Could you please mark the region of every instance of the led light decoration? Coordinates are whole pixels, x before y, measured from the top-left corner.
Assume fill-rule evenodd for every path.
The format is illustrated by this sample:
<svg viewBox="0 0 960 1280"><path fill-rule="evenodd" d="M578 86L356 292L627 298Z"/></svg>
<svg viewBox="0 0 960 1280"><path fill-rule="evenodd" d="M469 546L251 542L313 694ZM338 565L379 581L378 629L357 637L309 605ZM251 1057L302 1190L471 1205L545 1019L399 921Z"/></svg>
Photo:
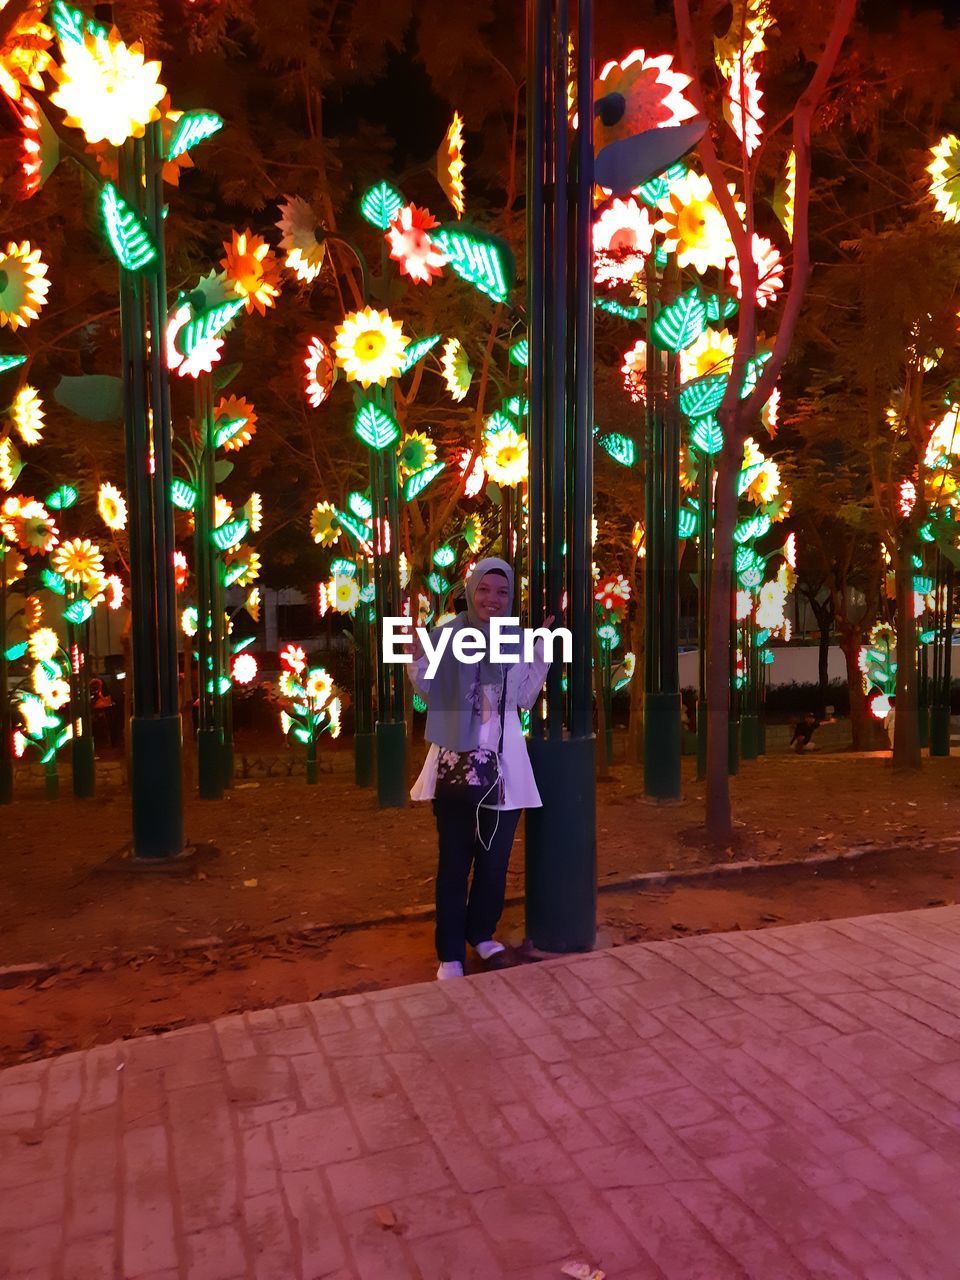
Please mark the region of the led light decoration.
<svg viewBox="0 0 960 1280"><path fill-rule="evenodd" d="M433 278L441 275L446 258L433 242L429 233L440 225L428 210L412 205L405 205L389 226L386 236L391 259L399 263L401 273L417 283L432 284Z"/></svg>
<svg viewBox="0 0 960 1280"><path fill-rule="evenodd" d="M118 147L129 137L143 137L147 123L160 118L159 105L167 91L159 80L160 62L145 62L142 44L126 46L114 28L107 36L85 31L82 40L61 44L62 65L50 69L59 86L50 96L50 100L64 111L66 124L81 129L88 143L94 144L104 140Z"/></svg>
<svg viewBox="0 0 960 1280"><path fill-rule="evenodd" d="M258 666L256 658L251 654L242 652L234 656L231 669L232 679L239 685L251 684L258 674Z"/></svg>
<svg viewBox="0 0 960 1280"><path fill-rule="evenodd" d="M400 437L400 427L392 416L373 402L362 402L354 418L354 432L369 448L379 451L388 447Z"/></svg>
<svg viewBox="0 0 960 1280"><path fill-rule="evenodd" d="M20 326L26 327L38 317L39 311L45 304L50 282L46 278L48 267L42 260L40 249L34 249L27 240L18 244L11 241L4 252L0 253L0 325L7 325L14 331Z"/></svg>
<svg viewBox="0 0 960 1280"><path fill-rule="evenodd" d="M369 306L359 311L348 314L336 330L335 350L337 364L344 369L348 381L357 381L365 390L373 384L384 386L389 379L398 376L402 367L404 352L410 339L404 334L400 323L392 319L388 311L377 311Z"/></svg>
<svg viewBox="0 0 960 1280"><path fill-rule="evenodd" d="M257 492L253 492L242 509L243 516L248 520L251 532L256 533L261 530L263 517L263 505L261 495Z"/></svg>
<svg viewBox="0 0 960 1280"><path fill-rule="evenodd" d="M437 154L437 175L439 183L459 220L465 212L465 198L463 146L464 141L463 120L456 111Z"/></svg>
<svg viewBox="0 0 960 1280"><path fill-rule="evenodd" d="M241 397L231 395L220 399L214 408L214 447L222 447L229 452L237 451L250 442L257 430L257 415L252 403Z"/></svg>
<svg viewBox="0 0 960 1280"><path fill-rule="evenodd" d="M143 218L119 193L111 182L106 182L101 191L100 202L101 215L110 244L116 259L124 269L134 272L141 271L157 262L158 251Z"/></svg>
<svg viewBox="0 0 960 1280"><path fill-rule="evenodd" d="M609 433L598 436L598 443L613 460L626 467L632 467L636 460L636 445L634 440L619 433Z"/></svg>
<svg viewBox="0 0 960 1280"><path fill-rule="evenodd" d="M621 573L604 581L596 588L594 598L601 607L608 612L621 617L630 599L631 592L629 582Z"/></svg>
<svg viewBox="0 0 960 1280"><path fill-rule="evenodd" d="M904 518L909 518L916 504L917 492L915 483L909 479L902 479L899 491L899 509L900 515Z"/></svg>
<svg viewBox="0 0 960 1280"><path fill-rule="evenodd" d="M45 555L55 547L58 541L58 529L43 504L31 498L18 499L14 497L6 499L0 509L0 529L5 537L14 541L30 555Z"/></svg>
<svg viewBox="0 0 960 1280"><path fill-rule="evenodd" d="M54 570L68 582L83 584L103 577L103 559L99 547L89 539L74 538L58 544L53 554L52 561Z"/></svg>
<svg viewBox="0 0 960 1280"><path fill-rule="evenodd" d="M390 224L400 211L405 203L401 194L385 182L381 182L367 191L361 199L360 212L367 222L384 232L388 230Z"/></svg>
<svg viewBox="0 0 960 1280"><path fill-rule="evenodd" d="M44 87L43 75L49 71L53 60L49 50L54 34L53 30L42 21L43 6L30 6L13 20L0 53L0 90L13 102L20 100L23 85L41 91Z"/></svg>
<svg viewBox="0 0 960 1280"><path fill-rule="evenodd" d="M213 112L204 110L195 110L179 114L165 151L166 161L171 161L190 151L194 146L209 138L221 130L224 122L220 116Z"/></svg>
<svg viewBox="0 0 960 1280"><path fill-rule="evenodd" d="M196 489L185 481L179 478L174 478L171 483L171 500L176 507L183 511L194 511L198 495Z"/></svg>
<svg viewBox="0 0 960 1280"><path fill-rule="evenodd" d="M12 403L10 411L12 424L25 444L34 445L40 441L44 427L44 411L42 402L36 389L25 384L17 392Z"/></svg>
<svg viewBox="0 0 960 1280"><path fill-rule="evenodd" d="M400 372L404 374L410 371L440 340L441 335L438 334L410 342L406 349Z"/></svg>
<svg viewBox="0 0 960 1280"><path fill-rule="evenodd" d="M456 557L456 552L449 544L445 544L435 551L432 558L434 563L438 568L443 569L451 567L455 563Z"/></svg>
<svg viewBox="0 0 960 1280"><path fill-rule="evenodd" d="M4 373L22 365L26 362L27 358L26 354L6 354L0 353L0 374Z"/></svg>
<svg viewBox="0 0 960 1280"><path fill-rule="evenodd" d="M742 56L752 60L766 48L765 35L768 29L774 25L775 20L771 11L770 0L732 0L730 25L724 36L715 38L715 58L717 66L725 77L730 77L736 59Z"/></svg>
<svg viewBox="0 0 960 1280"><path fill-rule="evenodd" d="M79 496L75 486L65 484L60 486L45 498L45 505L52 510L68 510L77 503Z"/></svg>
<svg viewBox="0 0 960 1280"><path fill-rule="evenodd" d="M511 363L520 368L526 368L528 364L529 354L528 339L522 338L510 346L508 353L508 357Z"/></svg>
<svg viewBox="0 0 960 1280"><path fill-rule="evenodd" d="M723 432L716 418L712 416L707 416L696 420L691 433L691 446L700 452L710 456L714 456L720 453L723 447Z"/></svg>
<svg viewBox="0 0 960 1280"><path fill-rule="evenodd" d="M723 115L737 137L744 142L748 155L752 155L759 145L762 138L762 127L760 122L765 114L759 102L763 95L759 87L759 72L750 57L738 54L730 72L723 104Z"/></svg>
<svg viewBox="0 0 960 1280"><path fill-rule="evenodd" d="M621 319L635 321L641 318L644 313L642 307L622 304L615 299L604 297L594 297L594 307Z"/></svg>
<svg viewBox="0 0 960 1280"><path fill-rule="evenodd" d="M435 244L445 256L451 269L460 277L496 302L505 302L514 281L515 267L512 253L504 241L497 237L454 225L440 227L432 237Z"/></svg>
<svg viewBox="0 0 960 1280"><path fill-rule="evenodd" d="M436 445L424 432L416 432L405 435L398 449L398 461L402 475L409 475L433 465L437 459Z"/></svg>
<svg viewBox="0 0 960 1280"><path fill-rule="evenodd" d="M328 598L333 609L342 614L351 614L359 603L360 587L355 578L346 576L334 576L328 589Z"/></svg>
<svg viewBox="0 0 960 1280"><path fill-rule="evenodd" d="M932 159L927 168L930 179L929 189L934 199L936 209L947 221L960 222L960 140L955 134L947 134L942 137L931 152Z"/></svg>
<svg viewBox="0 0 960 1280"><path fill-rule="evenodd" d="M444 462L438 462L410 475L406 479L403 486L403 498L408 501L416 497L425 490L432 481L444 470L445 466Z"/></svg>
<svg viewBox="0 0 960 1280"><path fill-rule="evenodd" d="M312 283L319 275L326 257L326 244L319 221L311 205L304 199L298 196L287 196L280 205L280 216L276 225L281 233L280 248L287 252L283 264L294 273L297 278L305 283Z"/></svg>
<svg viewBox="0 0 960 1280"><path fill-rule="evenodd" d="M316 544L326 547L335 545L341 536L341 530L336 509L331 502L320 502L314 508L311 514L311 533Z"/></svg>
<svg viewBox="0 0 960 1280"><path fill-rule="evenodd" d="M528 474L528 444L525 436L518 434L513 428L506 428L487 439L484 454L484 467L491 480L504 487L515 487L526 479Z"/></svg>
<svg viewBox="0 0 960 1280"><path fill-rule="evenodd" d="M642 405L646 403L646 344L642 339L638 339L634 346L624 353L624 362L621 368L624 388L627 392L632 402Z"/></svg>
<svg viewBox="0 0 960 1280"><path fill-rule="evenodd" d="M16 447L9 436L5 436L0 439L0 490L9 491L17 481L24 464Z"/></svg>
<svg viewBox="0 0 960 1280"><path fill-rule="evenodd" d="M686 382L713 377L722 376L724 384L732 368L733 356L736 344L734 336L725 329L721 330L706 328L693 343L680 353L680 367L681 379ZM721 401L723 393L714 382L713 386Z"/></svg>
<svg viewBox="0 0 960 1280"><path fill-rule="evenodd" d="M305 360L306 374L306 392L308 401L313 408L318 408L328 399L337 377L337 368L333 353L329 347L321 338L315 336L310 339Z"/></svg>
<svg viewBox="0 0 960 1280"><path fill-rule="evenodd" d="M766 307L768 303L776 301L778 292L784 287L784 270L781 256L770 240L754 234L752 238L752 255L757 268L756 302L759 307ZM734 255L731 260L731 271L730 282L738 297L743 298L739 259Z"/></svg>
<svg viewBox="0 0 960 1280"><path fill-rule="evenodd" d="M24 91L21 98L20 113L22 132L21 146L22 150L21 168L23 175L23 192L27 199L40 190L59 161L60 156L59 139L46 117L33 97Z"/></svg>
<svg viewBox="0 0 960 1280"><path fill-rule="evenodd" d="M98 510L101 518L110 530L117 531L126 527L127 519L127 504L119 489L114 485L108 482L103 482L100 487L98 494Z"/></svg>
<svg viewBox="0 0 960 1280"><path fill-rule="evenodd" d="M244 588L252 585L260 575L261 569L261 557L256 551L247 546L238 546L229 553L229 558L227 567L228 585L235 584Z"/></svg>
<svg viewBox="0 0 960 1280"><path fill-rule="evenodd" d="M221 261L227 281L232 284L235 293L241 297L248 313L255 309L263 316L268 307L274 307L280 292L280 273L278 264L267 241L247 229L243 233L232 232L231 240L224 242L225 255Z"/></svg>
<svg viewBox="0 0 960 1280"><path fill-rule="evenodd" d="M216 548L221 551L229 550L238 544L247 534L249 527L248 520L240 518L240 519L229 520L219 525L212 530L211 537Z"/></svg>
<svg viewBox="0 0 960 1280"><path fill-rule="evenodd" d="M642 272L653 243L653 228L647 208L642 208L632 197L625 200L615 198L594 224L593 235L595 280L597 284L610 284L627 283Z"/></svg>
<svg viewBox="0 0 960 1280"><path fill-rule="evenodd" d="M677 125L696 116L696 109L685 97L683 91L691 82L690 77L673 69L673 59L669 54L649 58L644 50L637 48L620 62L610 61L602 67L594 92L595 101L615 93L621 95L624 101L624 111L615 124L606 126L602 132L602 142L607 143L623 138L629 138L653 128Z"/></svg>
<svg viewBox="0 0 960 1280"><path fill-rule="evenodd" d="M470 467L470 472L464 488L464 496L469 499L477 496L482 490L486 483L486 473L484 469L482 454L474 457L473 450L466 448L460 451L458 464L461 477Z"/></svg>
<svg viewBox="0 0 960 1280"><path fill-rule="evenodd" d="M27 645L30 655L35 662L52 662L59 650L59 639L55 631L48 627L41 627L32 631L28 638Z"/></svg>
<svg viewBox="0 0 960 1280"><path fill-rule="evenodd" d="M706 176L689 171L682 179L673 185L660 204L661 217L654 227L664 235L663 246L668 253L676 253L679 267L692 266L698 273L704 274L712 267L723 269L735 251L730 234L709 180Z"/></svg>
<svg viewBox="0 0 960 1280"><path fill-rule="evenodd" d="M446 387L454 401L461 402L467 395L472 381L473 371L463 346L457 338L449 338L444 345L441 364Z"/></svg>
<svg viewBox="0 0 960 1280"><path fill-rule="evenodd" d="M706 310L695 285L660 311L650 328L650 337L654 344L662 349L678 352L693 344L706 328Z"/></svg>
<svg viewBox="0 0 960 1280"><path fill-rule="evenodd" d="M370 519L373 513L373 507L370 498L365 494L355 491L348 494L347 504L351 513L360 519L366 521Z"/></svg>

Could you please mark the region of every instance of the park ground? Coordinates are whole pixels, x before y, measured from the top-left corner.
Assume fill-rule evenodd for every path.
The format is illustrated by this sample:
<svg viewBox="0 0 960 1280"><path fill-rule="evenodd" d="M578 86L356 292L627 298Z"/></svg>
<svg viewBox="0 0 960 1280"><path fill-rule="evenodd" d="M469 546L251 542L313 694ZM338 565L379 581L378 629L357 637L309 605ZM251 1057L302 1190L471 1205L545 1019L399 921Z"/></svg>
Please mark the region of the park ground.
<svg viewBox="0 0 960 1280"><path fill-rule="evenodd" d="M435 840L429 806L378 811L373 793L354 786L350 751L343 748L325 752L319 785L309 787L281 763L271 776L252 768L220 802L186 801L186 829L196 855L167 870L144 870L125 857L130 814L118 767L107 768L96 800L46 800L28 781L0 827L0 1022L4 1026L0 1062L13 1063L256 1008L427 980L433 975L431 906ZM611 778L598 784L599 946L937 905L954 901L960 856L955 820L960 778L957 759L927 760L918 776L895 775L887 757L830 751L798 756L776 739L768 756L744 765L732 785L738 828L733 847L715 848L702 839L703 789L686 759L681 804L656 806L643 799L641 771L624 761L625 745L618 739ZM518 946L524 937L522 839L518 839L510 874L503 937Z"/></svg>

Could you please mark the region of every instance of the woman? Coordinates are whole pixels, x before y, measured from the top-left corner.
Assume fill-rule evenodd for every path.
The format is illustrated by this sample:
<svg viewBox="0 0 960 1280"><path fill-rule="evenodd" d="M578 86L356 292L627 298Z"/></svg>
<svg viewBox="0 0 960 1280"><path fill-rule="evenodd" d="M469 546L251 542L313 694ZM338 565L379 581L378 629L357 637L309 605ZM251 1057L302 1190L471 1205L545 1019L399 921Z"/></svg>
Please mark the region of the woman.
<svg viewBox="0 0 960 1280"><path fill-rule="evenodd" d="M486 655L476 664L459 663L449 642L432 679L426 677L427 659L414 631L413 661L407 666L412 685L428 705L425 737L431 746L410 798L432 801L438 832L439 852L436 885L436 941L439 981L463 976L467 942L484 962L492 962L506 950L493 936L503 908L508 862L521 810L541 805L520 724L518 708L530 709L538 697L550 664L541 657L532 662L492 663ZM489 558L479 561L465 584L467 610L443 626L456 630L470 626L488 635L490 618L513 616L514 574L505 560ZM441 754L484 749L497 752L501 741L501 705L503 712L500 770L504 793L499 804L495 793L487 798L435 795Z"/></svg>

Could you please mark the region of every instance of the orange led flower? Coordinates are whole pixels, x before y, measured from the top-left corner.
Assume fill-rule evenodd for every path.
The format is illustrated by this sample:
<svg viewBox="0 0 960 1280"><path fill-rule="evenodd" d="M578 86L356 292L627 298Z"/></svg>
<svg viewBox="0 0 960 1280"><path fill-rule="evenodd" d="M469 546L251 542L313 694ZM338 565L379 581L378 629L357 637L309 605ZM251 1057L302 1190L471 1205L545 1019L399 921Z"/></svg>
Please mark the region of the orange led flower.
<svg viewBox="0 0 960 1280"><path fill-rule="evenodd" d="M327 399L336 381L337 371L334 355L328 345L320 338L315 336L310 339L305 360L306 374L306 390L308 401L312 407L320 407Z"/></svg>
<svg viewBox="0 0 960 1280"><path fill-rule="evenodd" d="M455 211L458 219L462 217L465 210L465 191L463 177L465 166L463 158L463 120L456 111L437 155L437 177L442 188Z"/></svg>
<svg viewBox="0 0 960 1280"><path fill-rule="evenodd" d="M231 437L225 440L222 447L227 451L237 451L250 442L256 432L257 424L257 416L254 406L249 401L242 397L231 395L220 399L214 409L214 419L215 429L222 423L243 418L246 422Z"/></svg>
<svg viewBox="0 0 960 1280"><path fill-rule="evenodd" d="M399 263L401 272L415 282L431 284L434 277L441 275L447 259L432 240L428 232L440 225L429 211L411 204L404 207L390 225L386 234L391 258Z"/></svg>
<svg viewBox="0 0 960 1280"><path fill-rule="evenodd" d="M224 242L225 255L221 260L227 280L232 284L235 293L244 298L247 312L251 312L255 309L264 315L267 307L273 307L279 294L280 274L278 265L268 243L261 237L248 230L240 233L233 230L231 240Z"/></svg>
<svg viewBox="0 0 960 1280"><path fill-rule="evenodd" d="M709 180L706 176L689 171L674 183L660 202L661 217L655 229L664 235L664 250L676 252L679 267L691 266L702 275L711 267L723 268L734 252L731 236Z"/></svg>

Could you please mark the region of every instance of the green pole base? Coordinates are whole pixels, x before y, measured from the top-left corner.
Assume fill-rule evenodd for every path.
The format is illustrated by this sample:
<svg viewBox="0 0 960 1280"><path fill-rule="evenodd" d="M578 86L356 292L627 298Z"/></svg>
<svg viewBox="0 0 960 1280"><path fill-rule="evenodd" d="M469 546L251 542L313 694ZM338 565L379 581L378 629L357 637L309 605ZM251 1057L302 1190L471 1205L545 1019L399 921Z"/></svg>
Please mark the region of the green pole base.
<svg viewBox="0 0 960 1280"><path fill-rule="evenodd" d="M53 800L58 798L59 792L59 777L56 761L45 767L44 780L44 788L45 798Z"/></svg>
<svg viewBox="0 0 960 1280"><path fill-rule="evenodd" d="M762 715L758 720L758 732L759 736L758 745L758 754L764 757L767 753L767 727L765 719Z"/></svg>
<svg viewBox="0 0 960 1280"><path fill-rule="evenodd" d="M370 732L355 734L354 743L354 764L355 784L360 787L372 787L375 779L375 734Z"/></svg>
<svg viewBox="0 0 960 1280"><path fill-rule="evenodd" d="M745 715L741 718L740 725L741 755L743 760L754 760L760 755L760 724L759 717L754 715Z"/></svg>
<svg viewBox="0 0 960 1280"><path fill-rule="evenodd" d="M729 720L728 725L728 776L735 776L739 773L740 753L740 722L736 720Z"/></svg>
<svg viewBox="0 0 960 1280"><path fill-rule="evenodd" d="M408 799L406 773L406 727L404 721L394 722L376 722L376 772L378 808L401 808L406 806Z"/></svg>
<svg viewBox="0 0 960 1280"><path fill-rule="evenodd" d="M13 800L13 781L14 775L12 758L0 758L0 804L10 804Z"/></svg>
<svg viewBox="0 0 960 1280"><path fill-rule="evenodd" d="M931 725L930 708L924 704L918 707L919 744L921 748L928 748L931 744Z"/></svg>
<svg viewBox="0 0 960 1280"><path fill-rule="evenodd" d="M608 723L605 732L605 754L606 764L608 769L612 766L613 762L614 734L612 725Z"/></svg>
<svg viewBox="0 0 960 1280"><path fill-rule="evenodd" d="M708 735L708 724L706 702L698 703L697 712L697 781L705 780L707 773Z"/></svg>
<svg viewBox="0 0 960 1280"><path fill-rule="evenodd" d="M184 850L181 720L178 716L133 718L131 722L133 837L133 854L136 859L153 860L175 858Z"/></svg>
<svg viewBox="0 0 960 1280"><path fill-rule="evenodd" d="M224 773L222 744L219 731L215 729L199 730L197 735L198 791L200 799L222 799L224 789L223 778Z"/></svg>
<svg viewBox="0 0 960 1280"><path fill-rule="evenodd" d="M681 699L678 693L646 693L644 697L644 790L647 797L663 800L678 800L681 796Z"/></svg>
<svg viewBox="0 0 960 1280"><path fill-rule="evenodd" d="M318 777L316 741L307 744L306 757L306 781L308 785L316 785Z"/></svg>
<svg viewBox="0 0 960 1280"><path fill-rule="evenodd" d="M73 793L76 798L92 798L95 793L95 771L94 744L90 735L71 741L71 760Z"/></svg>
<svg viewBox="0 0 960 1280"><path fill-rule="evenodd" d="M233 736L225 735L222 745L221 759L223 772L223 789L232 789L235 769Z"/></svg>
<svg viewBox="0 0 960 1280"><path fill-rule="evenodd" d="M595 741L594 737L562 740L531 737L528 742L529 754L543 807L526 810L525 835L526 933L535 948L547 952L561 953L590 950L595 943L597 898L596 841Z"/></svg>
<svg viewBox="0 0 960 1280"><path fill-rule="evenodd" d="M930 708L929 737L929 748L931 756L946 757L950 755L950 706L937 704Z"/></svg>

